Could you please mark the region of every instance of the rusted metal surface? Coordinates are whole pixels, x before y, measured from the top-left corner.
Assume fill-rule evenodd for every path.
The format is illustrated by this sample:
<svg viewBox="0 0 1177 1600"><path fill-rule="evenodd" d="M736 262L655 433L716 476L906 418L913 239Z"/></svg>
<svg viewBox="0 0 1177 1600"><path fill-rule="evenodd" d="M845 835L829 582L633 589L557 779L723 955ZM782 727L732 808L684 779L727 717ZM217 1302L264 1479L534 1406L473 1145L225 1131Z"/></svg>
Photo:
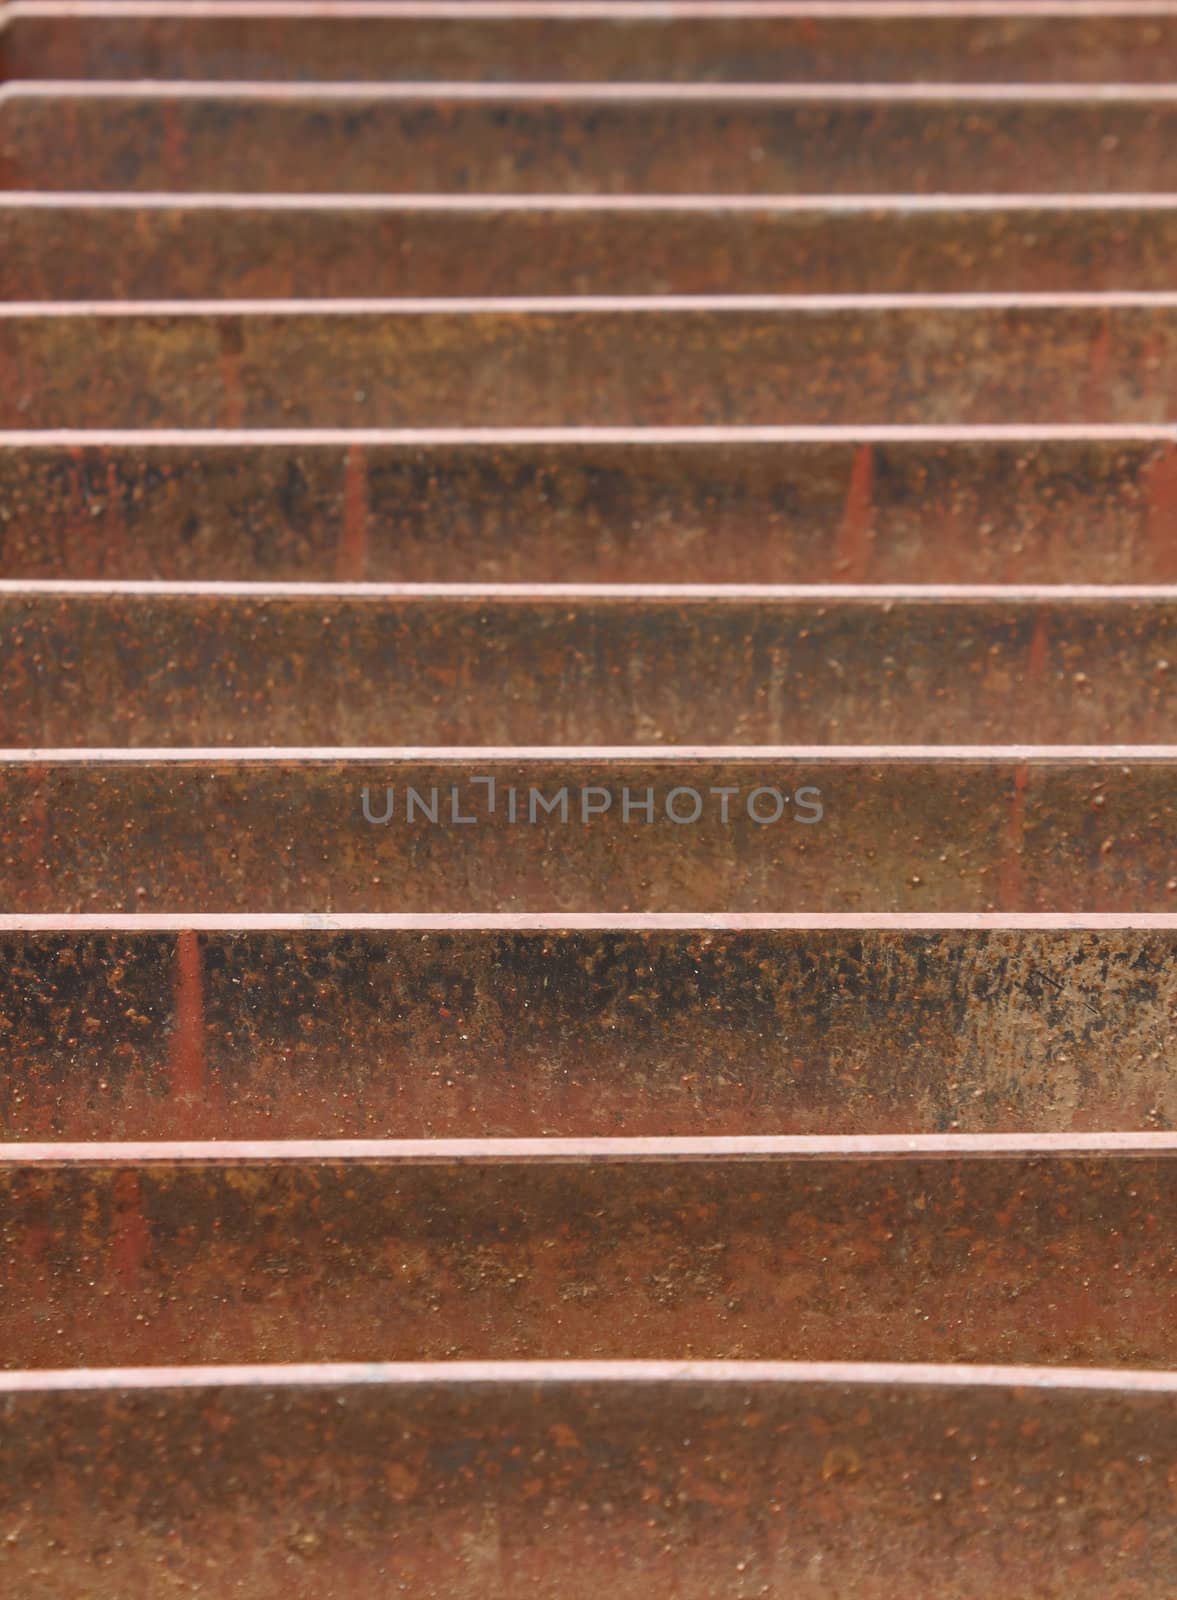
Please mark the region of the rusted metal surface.
<svg viewBox="0 0 1177 1600"><path fill-rule="evenodd" d="M1170 583L1177 581L1177 425L1153 428L862 428L854 430L599 430L382 433L102 433L65 440L50 434L0 434L0 563L7 578L445 582L460 574L470 582L695 582Z"/></svg>
<svg viewBox="0 0 1177 1600"><path fill-rule="evenodd" d="M0 305L0 355L7 382L0 394L0 425L6 428L464 426L812 424L1161 423L1177 420L1177 292L1146 295L605 298L506 300L53 303Z"/></svg>
<svg viewBox="0 0 1177 1600"><path fill-rule="evenodd" d="M1012 1588L1050 1600L1136 1600L1177 1583L1177 1526L1172 1515L1177 1399L1170 1374L935 1367L568 1363L564 1364L329 1367L10 1374L0 1380L0 1486L9 1530L0 1558L7 1582L25 1599L139 1600L167 1588L186 1595L228 1586L242 1600L335 1600L342 1587L369 1594L399 1589L436 1600L468 1595L593 1600L605 1588L627 1600L712 1600L715 1595L787 1594L806 1600L847 1593L896 1600L917 1592L965 1600L997 1600Z"/></svg>
<svg viewBox="0 0 1177 1600"><path fill-rule="evenodd" d="M508 84L384 85L17 83L0 86L0 187L16 189L458 193L1020 193L1177 192L1177 86L742 85Z"/></svg>
<svg viewBox="0 0 1177 1600"><path fill-rule="evenodd" d="M622 745L955 744L1000 742L1010 728L1010 697L1017 696L1017 731L1025 744L1177 744L1177 589L952 589L920 587L727 588L676 586L258 586L0 582L0 747L243 745Z"/></svg>
<svg viewBox="0 0 1177 1600"><path fill-rule="evenodd" d="M1 197L0 295L13 300L155 298L620 294L955 292L1037 292L1170 289L1177 248L1177 200L1168 196L1035 198L1018 203L1009 197L748 200L720 197L594 198L349 197L92 195L68 197L16 193Z"/></svg>
<svg viewBox="0 0 1177 1600"><path fill-rule="evenodd" d="M161 917L6 919L0 925L0 1011L6 1073L0 1083L0 1137L76 1140L889 1133L1170 1129L1177 1126L1177 918L950 918L897 918L570 917L495 918L364 916L345 918Z"/></svg>
<svg viewBox="0 0 1177 1600"><path fill-rule="evenodd" d="M410 1591L429 1600L767 1597L1140 1600L1177 1589L1175 1378L1177 1365L1176 792L1170 678L1177 665L1177 347L1174 5L1065 12L1053 6L639 9L16 7L0 47L1 93L0 209L0 571L0 816L0 1426L0 1589L24 1600L159 1600L168 1593L291 1600ZM779 580L928 588L713 592ZM418 83L226 82L304 74ZM674 579L710 590L584 589ZM176 576L175 593L102 583ZM910 1366L942 1361L1047 1363L1035 1368ZM134 83L149 72L223 81Z"/></svg>
<svg viewBox="0 0 1177 1600"><path fill-rule="evenodd" d="M7 6L0 58L7 78L577 81L941 81L1167 82L1177 50L1177 5L1105 4L1085 11L1035 4L837 4L624 4L411 4L77 4L64 22L60 5L21 2Z"/></svg>
<svg viewBox="0 0 1177 1600"><path fill-rule="evenodd" d="M151 911L664 911L1174 911L1177 880L1173 857L1177 750L1136 746L934 750L629 747L604 750L251 751L37 751L7 755L0 766L0 792L8 833L0 863L0 901L12 912ZM473 776L494 779L495 812L487 815L487 791ZM410 787L438 820L432 823L408 794Z"/></svg>
<svg viewBox="0 0 1177 1600"><path fill-rule="evenodd" d="M967 1136L418 1142L0 1146L0 1363L8 1368L143 1365L155 1362L598 1358L966 1361L1164 1367L1177 1363L1177 1135L1125 1134Z"/></svg>

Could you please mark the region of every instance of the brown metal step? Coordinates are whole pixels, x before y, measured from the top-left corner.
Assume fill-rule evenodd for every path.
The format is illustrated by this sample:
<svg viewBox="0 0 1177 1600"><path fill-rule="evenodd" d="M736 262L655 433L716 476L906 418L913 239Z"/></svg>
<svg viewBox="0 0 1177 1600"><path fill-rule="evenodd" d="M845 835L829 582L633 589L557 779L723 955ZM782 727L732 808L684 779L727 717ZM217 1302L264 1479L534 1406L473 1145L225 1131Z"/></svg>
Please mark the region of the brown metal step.
<svg viewBox="0 0 1177 1600"><path fill-rule="evenodd" d="M1018 695L1018 732L1025 745L1177 744L1177 589L859 587L553 586L285 586L0 582L0 746L329 745L761 745L998 743L1009 726L1009 696Z"/></svg>
<svg viewBox="0 0 1177 1600"><path fill-rule="evenodd" d="M374 80L778 82L793 81L1108 82L1166 83L1177 46L1177 6L1167 3L1102 4L1086 10L1019 0L983 4L745 4L736 0L684 5L607 0L604 4L384 3L125 4L112 0L70 5L65 28L60 6L20 0L5 7L0 59L7 78Z"/></svg>
<svg viewBox="0 0 1177 1600"><path fill-rule="evenodd" d="M0 395L0 425L6 428L364 426L587 426L783 424L1167 423L1177 414L1177 292L1064 296L686 297L447 300L4 304L0 308L0 358L10 379Z"/></svg>
<svg viewBox="0 0 1177 1600"><path fill-rule="evenodd" d="M199 432L0 433L0 560L9 579L447 582L460 573L469 582L752 583L1174 583L1177 574L1177 423L1164 426L689 429Z"/></svg>
<svg viewBox="0 0 1177 1600"><path fill-rule="evenodd" d="M1155 291L1171 289L1177 244L1177 199L1167 196L1033 197L986 196L807 199L708 197L378 197L54 195L10 193L0 198L5 253L0 262L0 296L15 300L447 296L606 294L953 293L966 281L973 292Z"/></svg>
<svg viewBox="0 0 1177 1600"><path fill-rule="evenodd" d="M365 1594L396 1587L435 1600L458 1594L510 1600L524 1587L539 1600L594 1600L603 1585L626 1600L711 1600L717 1593L816 1596L834 1590L897 1600L913 1591L986 1600L1016 1583L1046 1600L1136 1600L1177 1577L1171 1479L1177 1468L1177 1387L1171 1374L1005 1368L671 1362L170 1369L7 1374L0 1381L7 1427L0 1448L0 1488L15 1517L4 1550L7 1573L24 1600L58 1600L68 1588L123 1595L159 1593L160 1575L195 1592L224 1577L259 1600L315 1600L338 1590L338 1573Z"/></svg>
<svg viewBox="0 0 1177 1600"><path fill-rule="evenodd" d="M342 85L10 82L0 87L0 188L45 190L369 192L495 194L603 193L860 194L1177 192L1177 85L864 85L548 84Z"/></svg>
<svg viewBox="0 0 1177 1600"><path fill-rule="evenodd" d="M603 1140L193 1143L176 1145L0 1144L0 1364L12 1368L339 1360L704 1359L963 1361L1171 1368L1177 1359L1177 1242L1169 1225L1177 1199L1177 1134L1065 1134Z"/></svg>
<svg viewBox="0 0 1177 1600"><path fill-rule="evenodd" d="M0 864L0 894L11 912L510 911L975 911L1173 912L1177 886L1171 843L1177 807L1177 747L891 749L662 747L320 751L270 749L232 752L216 749L9 751L0 762L0 794L10 826Z"/></svg>
<svg viewBox="0 0 1177 1600"><path fill-rule="evenodd" d="M6 1140L422 1138L1170 1130L1177 1125L1177 1089L1168 1065L1177 1042L1177 916L695 915L94 916L0 917L0 1002L6 1070L0 1082L0 1127Z"/></svg>

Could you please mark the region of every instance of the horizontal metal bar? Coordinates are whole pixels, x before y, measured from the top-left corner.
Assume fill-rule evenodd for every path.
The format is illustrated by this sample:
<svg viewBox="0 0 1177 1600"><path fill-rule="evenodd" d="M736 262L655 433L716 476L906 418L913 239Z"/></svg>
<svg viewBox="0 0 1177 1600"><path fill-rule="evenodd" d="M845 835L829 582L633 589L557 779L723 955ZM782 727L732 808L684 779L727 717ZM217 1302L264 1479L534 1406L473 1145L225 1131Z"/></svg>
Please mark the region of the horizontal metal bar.
<svg viewBox="0 0 1177 1600"><path fill-rule="evenodd" d="M0 306L0 357L9 376L0 397L0 427L113 426L584 425L923 422L1168 422L1177 417L1177 295L1082 297L879 297L868 303L833 298L479 302L284 302L211 306L205 303Z"/></svg>
<svg viewBox="0 0 1177 1600"><path fill-rule="evenodd" d="M170 83L141 84L11 83L0 88L0 187L12 189L464 193L860 193L1171 191L1177 190L1177 87L1115 85L742 85L732 89L700 84L327 85Z"/></svg>
<svg viewBox="0 0 1177 1600"><path fill-rule="evenodd" d="M11 578L440 581L459 573L469 580L883 582L1175 582L1177 574L1177 428L1064 430L841 430L823 437L821 430L679 430L481 434L84 434L72 437L0 434L0 564Z"/></svg>
<svg viewBox="0 0 1177 1600"><path fill-rule="evenodd" d="M807 589L529 586L385 587L106 585L96 581L74 584L0 584L0 746L227 744L258 745L626 744L930 744L995 743L1012 731L1029 744L1177 743L1177 589L1085 590Z"/></svg>
<svg viewBox="0 0 1177 1600"><path fill-rule="evenodd" d="M693 1163L732 1165L848 1161L863 1163L995 1161L1177 1159L1177 1133L1153 1131L1018 1133L920 1133L884 1134L517 1137L315 1139L0 1142L0 1175L44 1169L59 1173L127 1167L193 1169L219 1177L238 1168L290 1165L300 1167L360 1166L401 1171L444 1166L460 1175L487 1168L590 1168L605 1164L620 1172L649 1163L678 1170Z"/></svg>
<svg viewBox="0 0 1177 1600"><path fill-rule="evenodd" d="M804 932L819 935L829 932L941 933L946 932L1112 932L1177 931L1177 913L1067 913L981 912L903 913L866 911L855 913L609 913L394 913L319 913L0 913L0 933L22 935L100 933L135 935L185 931L238 934L272 932L488 933L493 932L689 932L702 935L714 932Z"/></svg>
<svg viewBox="0 0 1177 1600"><path fill-rule="evenodd" d="M1165 82L1177 44L1177 7L1067 9L832 6L688 7L644 6L319 5L75 6L64 27L58 7L18 4L7 6L2 59L8 79L205 79L572 81L588 79L735 82L894 80Z"/></svg>
<svg viewBox="0 0 1177 1600"><path fill-rule="evenodd" d="M1081 1129L1161 1130L1177 1126L1177 1093L1168 1066L1177 1037L1177 917L857 917L853 918L330 916L0 918L0 1015L6 1020L0 1123L6 1139L308 1138L723 1134L1057 1131L1081 1148Z"/></svg>
<svg viewBox="0 0 1177 1600"><path fill-rule="evenodd" d="M0 898L10 912L141 911L662 911L1172 911L1177 885L1172 856L1177 751L1142 747L964 750L713 749L513 750L477 747L461 751L33 751L5 755L0 768L0 797L9 828L0 862ZM487 814L487 789L472 778L495 779L496 811ZM409 787L431 811L409 810Z"/></svg>
<svg viewBox="0 0 1177 1600"><path fill-rule="evenodd" d="M605 1587L628 1600L702 1600L719 1592L804 1591L818 1566L825 1584L887 1600L955 1585L967 1600L992 1600L1008 1592L1011 1569L1046 1596L1128 1600L1177 1576L1169 1474L1174 1470L1175 1406L1171 1374L1003 1368L660 1363L478 1365L13 1373L0 1380L6 1419L0 1485L15 1517L5 1556L8 1577L26 1600L54 1600L83 1573L96 1600L112 1600L157 1586L161 1565L181 1584L233 1583L244 1600L331 1600L343 1573L364 1593L399 1583L418 1593L470 1591L505 1600L523 1583L543 1600L585 1600ZM249 1527L248 1561L240 1550L243 1519ZM1099 1536L1079 1540L1074 1529L1093 1525Z"/></svg>
<svg viewBox="0 0 1177 1600"><path fill-rule="evenodd" d="M1177 1247L1168 1226L1177 1190L1177 1134L967 1138L473 1141L354 1145L0 1146L0 1362L7 1367L140 1365L163 1359L251 1361L619 1358L896 1359L1173 1367L1177 1348Z"/></svg>
<svg viewBox="0 0 1177 1600"><path fill-rule="evenodd" d="M10 300L304 297L610 294L951 292L966 282L973 291L1164 290L1172 285L1171 263L1177 251L1177 203L1037 208L991 199L988 206L910 208L903 198L840 209L821 203L729 207L720 202L643 209L633 206L490 206L456 196L448 207L405 200L352 208L316 200L297 207L200 204L101 205L95 196L45 204L48 197L17 195L0 200L0 226L7 244L0 266L0 293Z"/></svg>

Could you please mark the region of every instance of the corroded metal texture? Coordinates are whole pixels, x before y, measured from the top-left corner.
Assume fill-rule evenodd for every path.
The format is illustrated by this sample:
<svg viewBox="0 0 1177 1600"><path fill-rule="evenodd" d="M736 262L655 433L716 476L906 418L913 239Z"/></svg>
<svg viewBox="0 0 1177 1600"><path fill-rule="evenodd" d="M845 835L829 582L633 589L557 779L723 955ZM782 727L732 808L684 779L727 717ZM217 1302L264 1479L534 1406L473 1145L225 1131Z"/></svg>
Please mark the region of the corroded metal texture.
<svg viewBox="0 0 1177 1600"><path fill-rule="evenodd" d="M72 5L64 28L59 5L21 2L8 6L0 56L7 78L181 79L659 81L943 81L1166 82L1177 47L1177 6L1106 5L1079 13L1004 0L985 6L894 4L839 5L718 3L675 7L660 3L550 4L339 4L135 5L96 3Z"/></svg>
<svg viewBox="0 0 1177 1600"><path fill-rule="evenodd" d="M343 1591L512 1600L522 1591L543 1600L699 1600L781 1593L804 1600L849 1593L885 1600L932 1594L951 1600L997 1600L1015 1590L1048 1600L1138 1600L1177 1584L1177 1526L1171 1508L1177 1466L1177 1393L1168 1374L905 1367L665 1364L219 1369L9 1375L0 1381L0 1489L9 1531L0 1550L0 1570L20 1600L132 1600L170 1590L186 1595L228 1589L242 1600L334 1600Z"/></svg>
<svg viewBox="0 0 1177 1600"><path fill-rule="evenodd" d="M835 927L816 919L663 918L513 919L371 917L286 919L258 928L256 918L112 918L7 919L0 929L0 1015L6 1072L0 1083L0 1136L9 1140L499 1136L1153 1130L1177 1127L1177 919L1051 919L1028 927L1008 918L845 918Z"/></svg>
<svg viewBox="0 0 1177 1600"><path fill-rule="evenodd" d="M302 588L0 583L0 747L213 745L585 745L997 744L1010 730L1010 696L1017 695L1017 735L1027 744L1177 744L1177 590L854 588L798 589L571 586L306 587Z"/></svg>
<svg viewBox="0 0 1177 1600"><path fill-rule="evenodd" d="M8 828L0 869L1 901L12 912L149 911L662 911L969 911L973 910L1174 911L1177 881L1172 849L1177 806L1177 750L1126 746L950 750L669 748L376 751L39 751L10 754L0 764L0 797ZM488 815L488 790L473 777L494 781L495 811Z"/></svg>
<svg viewBox="0 0 1177 1600"><path fill-rule="evenodd" d="M965 423L1162 423L1177 420L1177 292L1150 295L606 298L511 300L58 303L0 305L0 425L6 428L542 425Z"/></svg>
<svg viewBox="0 0 1177 1600"><path fill-rule="evenodd" d="M176 436L103 434L66 443L50 435L0 434L0 560L7 578L60 578L446 582L458 574L468 581L696 582L1171 583L1177 580L1177 424L1165 428L993 429L723 430L583 430L400 435L207 433Z"/></svg>
<svg viewBox="0 0 1177 1600"><path fill-rule="evenodd" d="M1124 1133L816 1139L441 1141L147 1145L0 1145L0 1364L9 1368L144 1365L160 1362L595 1358L966 1361L1157 1367L1177 1364L1177 1135Z"/></svg>
<svg viewBox="0 0 1177 1600"><path fill-rule="evenodd" d="M373 197L46 195L11 193L0 198L0 295L13 300L339 296L630 294L952 292L1036 292L1170 289L1177 248L1177 200L1170 196L1073 197L1016 201L1012 197L773 200L724 197L563 198Z"/></svg>
<svg viewBox="0 0 1177 1600"><path fill-rule="evenodd" d="M1152 86L744 85L509 84L384 85L16 83L0 86L0 187L19 189L460 193L1026 193L1177 192L1177 85Z"/></svg>

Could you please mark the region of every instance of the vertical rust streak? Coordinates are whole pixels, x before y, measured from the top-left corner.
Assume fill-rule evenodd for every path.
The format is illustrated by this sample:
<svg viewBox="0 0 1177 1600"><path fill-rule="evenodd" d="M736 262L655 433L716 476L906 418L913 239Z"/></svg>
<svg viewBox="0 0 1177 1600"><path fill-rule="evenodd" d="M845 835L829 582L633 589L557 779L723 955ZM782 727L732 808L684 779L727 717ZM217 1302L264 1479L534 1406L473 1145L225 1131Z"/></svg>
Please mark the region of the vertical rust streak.
<svg viewBox="0 0 1177 1600"><path fill-rule="evenodd" d="M218 323L219 359L222 393L222 425L227 428L241 428L244 420L244 394L242 378L242 360L245 338L243 323L235 319L226 319Z"/></svg>
<svg viewBox="0 0 1177 1600"><path fill-rule="evenodd" d="M1113 368L1112 357L1112 329L1110 317L1106 311L1099 319L1098 330L1090 348L1087 371L1083 387L1083 416L1090 422L1109 422L1114 412L1109 385Z"/></svg>
<svg viewBox="0 0 1177 1600"><path fill-rule="evenodd" d="M369 506L366 462L363 447L353 443L347 450L344 468L342 518L336 557L336 576L339 581L362 581L367 577L369 541Z"/></svg>
<svg viewBox="0 0 1177 1600"><path fill-rule="evenodd" d="M1153 458L1143 475L1146 502L1145 517L1149 575L1154 581L1173 582L1177 577L1177 445L1168 445Z"/></svg>
<svg viewBox="0 0 1177 1600"><path fill-rule="evenodd" d="M873 449L870 445L861 445L857 450L853 459L841 523L839 528L835 552L835 572L839 581L854 583L866 580L872 556L874 466Z"/></svg>
<svg viewBox="0 0 1177 1600"><path fill-rule="evenodd" d="M195 931L187 930L178 935L176 947L175 1008L171 1048L171 1086L174 1097L198 1096L205 1088L206 1068L204 1042L203 993L200 944Z"/></svg>
<svg viewBox="0 0 1177 1600"><path fill-rule="evenodd" d="M136 1170L123 1170L117 1175L114 1185L109 1253L111 1274L123 1289L130 1290L136 1288L150 1251L150 1232L143 1208L140 1179Z"/></svg>

